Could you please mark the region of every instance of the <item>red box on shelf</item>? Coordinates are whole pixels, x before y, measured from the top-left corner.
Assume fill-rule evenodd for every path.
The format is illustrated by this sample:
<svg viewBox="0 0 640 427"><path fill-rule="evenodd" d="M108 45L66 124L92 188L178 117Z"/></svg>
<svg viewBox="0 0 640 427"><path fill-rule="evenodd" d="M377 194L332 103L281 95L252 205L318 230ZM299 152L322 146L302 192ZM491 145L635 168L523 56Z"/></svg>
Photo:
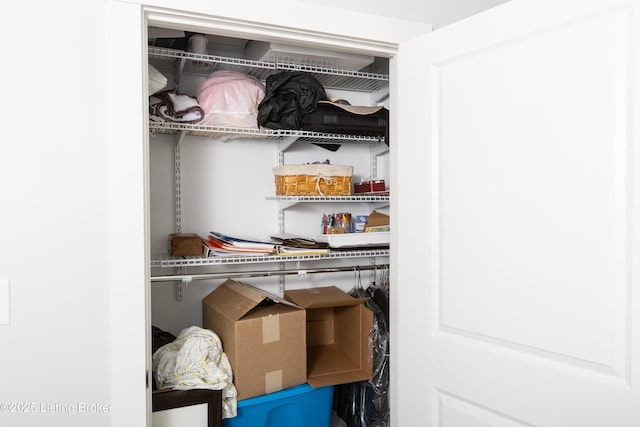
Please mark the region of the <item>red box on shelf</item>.
<svg viewBox="0 0 640 427"><path fill-rule="evenodd" d="M369 180L371 181L366 181L354 184L354 191L356 194L363 193L370 193L385 192L385 180Z"/></svg>

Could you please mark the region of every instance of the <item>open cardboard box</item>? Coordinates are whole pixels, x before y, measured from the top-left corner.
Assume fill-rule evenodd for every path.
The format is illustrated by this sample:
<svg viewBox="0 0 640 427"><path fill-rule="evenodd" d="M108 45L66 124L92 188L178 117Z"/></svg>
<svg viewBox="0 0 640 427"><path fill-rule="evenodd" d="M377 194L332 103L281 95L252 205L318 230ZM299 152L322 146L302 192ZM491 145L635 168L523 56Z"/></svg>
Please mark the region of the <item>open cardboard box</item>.
<svg viewBox="0 0 640 427"><path fill-rule="evenodd" d="M368 298L355 298L336 287L324 287L285 291L284 295L286 299L306 309L307 361L307 381L313 388L367 380L372 376L372 351L369 337L373 322L373 313L364 305Z"/></svg>
<svg viewBox="0 0 640 427"><path fill-rule="evenodd" d="M288 301L249 285L228 279L202 300L203 327L214 331L220 338L232 368L239 401L245 399L274 392L306 382L306 351L305 310Z"/></svg>
<svg viewBox="0 0 640 427"><path fill-rule="evenodd" d="M368 217L367 221L365 225L365 229L372 227L377 227L386 226L390 225L390 216L380 212L374 210Z"/></svg>

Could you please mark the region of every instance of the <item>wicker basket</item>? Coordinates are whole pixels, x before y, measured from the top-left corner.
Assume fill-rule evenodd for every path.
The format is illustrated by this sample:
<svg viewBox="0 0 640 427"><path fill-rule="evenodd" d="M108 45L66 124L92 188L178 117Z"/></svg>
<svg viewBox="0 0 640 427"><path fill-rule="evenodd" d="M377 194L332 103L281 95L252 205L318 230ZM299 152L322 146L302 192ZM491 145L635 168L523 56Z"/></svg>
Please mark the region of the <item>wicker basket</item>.
<svg viewBox="0 0 640 427"><path fill-rule="evenodd" d="M281 196L350 196L352 193L351 179L353 170L353 166L347 166L320 164L311 164L307 165L288 165L275 167L273 170L275 177L276 195Z"/></svg>

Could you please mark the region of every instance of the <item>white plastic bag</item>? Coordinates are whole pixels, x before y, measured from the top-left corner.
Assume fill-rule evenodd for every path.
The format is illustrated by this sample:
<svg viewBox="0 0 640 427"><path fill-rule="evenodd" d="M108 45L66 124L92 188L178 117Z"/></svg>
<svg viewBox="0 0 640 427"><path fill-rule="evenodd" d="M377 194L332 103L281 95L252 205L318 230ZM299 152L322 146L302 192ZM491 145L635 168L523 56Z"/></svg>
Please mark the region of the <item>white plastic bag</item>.
<svg viewBox="0 0 640 427"><path fill-rule="evenodd" d="M197 88L197 101L206 114L200 124L212 126L221 126L247 128L258 128L257 116L258 112L258 105L265 95L265 86L261 81L250 75L236 71L225 70L214 72Z"/></svg>

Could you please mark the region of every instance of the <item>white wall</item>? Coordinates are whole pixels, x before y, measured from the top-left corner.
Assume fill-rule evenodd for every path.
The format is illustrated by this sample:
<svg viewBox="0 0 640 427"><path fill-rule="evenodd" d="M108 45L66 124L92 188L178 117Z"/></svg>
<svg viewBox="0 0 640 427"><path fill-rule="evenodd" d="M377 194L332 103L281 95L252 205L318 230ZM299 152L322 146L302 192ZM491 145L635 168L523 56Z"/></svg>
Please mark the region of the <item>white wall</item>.
<svg viewBox="0 0 640 427"><path fill-rule="evenodd" d="M27 1L12 3L2 14L0 26L4 56L1 77L3 84L2 108L3 137L0 146L0 279L11 280L11 324L0 328L0 424L7 426L106 426L110 416L100 413L79 413L83 403L109 405L108 326L106 252L100 243L106 240L105 188L106 180L105 163L104 50L102 46L104 33L103 2L68 0L53 2ZM16 413L7 413L7 403L15 403ZM19 405L36 404L25 409Z"/></svg>
<svg viewBox="0 0 640 427"><path fill-rule="evenodd" d="M127 168L119 169L116 176L109 175L107 133L114 126L106 120L106 37L104 0L69 0L42 2L26 0L12 3L0 20L5 59L2 68L4 137L0 146L0 243L0 279L11 280L11 324L0 326L0 424L8 426L106 426L112 424L114 407L100 406L103 412L79 413L83 405L115 405L111 398L119 392L110 388L115 372L111 372L109 334L126 326L127 313L109 313L109 284L119 272L106 242L114 242L108 231L114 220L109 190L113 179L127 179ZM405 10L423 10L421 0L407 0ZM16 413L5 413L6 403L15 403ZM181 2L169 0L165 4L180 8ZM263 8L265 3L255 1L255 9ZM127 71L128 64L112 64ZM127 247L126 235L121 242L123 249ZM36 405L22 408L23 403ZM29 408L37 413L24 413ZM130 209L125 204L118 209Z"/></svg>
<svg viewBox="0 0 640 427"><path fill-rule="evenodd" d="M317 4L355 11L363 11L376 15L420 22L429 24L435 29L439 28L500 4L509 0L424 0L420 1L410 0L391 1L387 0L298 0L299 2Z"/></svg>

